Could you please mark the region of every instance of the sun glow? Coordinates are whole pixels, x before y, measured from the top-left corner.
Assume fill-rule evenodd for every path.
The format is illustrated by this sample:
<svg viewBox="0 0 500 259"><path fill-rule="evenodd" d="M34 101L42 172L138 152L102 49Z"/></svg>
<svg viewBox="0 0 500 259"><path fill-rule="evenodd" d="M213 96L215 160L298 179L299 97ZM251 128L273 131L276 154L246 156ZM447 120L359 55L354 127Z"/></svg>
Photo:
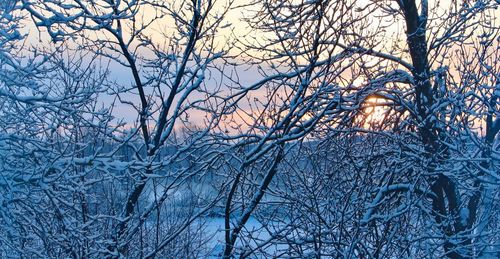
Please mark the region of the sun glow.
<svg viewBox="0 0 500 259"><path fill-rule="evenodd" d="M384 124L384 120L386 120L387 108L384 104L386 101L385 99L376 97L369 97L365 102L363 106L364 107L363 112L363 127L369 129L373 129L381 126Z"/></svg>

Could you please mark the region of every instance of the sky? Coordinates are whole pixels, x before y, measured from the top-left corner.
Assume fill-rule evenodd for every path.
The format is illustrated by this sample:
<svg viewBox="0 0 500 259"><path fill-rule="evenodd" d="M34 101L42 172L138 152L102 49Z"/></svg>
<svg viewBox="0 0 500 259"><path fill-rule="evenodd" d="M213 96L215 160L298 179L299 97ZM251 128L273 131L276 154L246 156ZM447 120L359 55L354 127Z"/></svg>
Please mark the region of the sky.
<svg viewBox="0 0 500 259"><path fill-rule="evenodd" d="M218 34L215 41L221 45L230 39L235 39L265 38L266 34L259 34L249 29L247 24L241 19L252 14L252 8L247 7L243 7L229 11L226 16L227 20L221 24L224 28ZM393 23L396 21L390 16L379 20L377 13L373 13L373 21L381 21L382 28L385 28L385 33L381 34L384 37L390 36L393 40L385 41L385 43L393 42L397 44L404 44L404 25L400 23ZM165 39L172 35L176 25L169 19L166 18L153 25L146 34L151 36L152 40L158 44L163 44ZM133 86L133 80L130 69L123 66L115 62L111 62L109 68L111 72L110 79L121 85L128 86ZM456 3L450 0L430 1L429 5L432 13L429 26L433 26L433 20L442 16L449 7ZM34 45L42 45L47 44L50 40L44 32L40 32L35 28L31 22L27 22L25 29L28 33L29 42ZM239 71L238 75L243 85L248 85L261 79L262 77L258 72L256 68L249 69L245 68ZM137 118L137 113L133 111L127 106L119 104L114 109L114 115L118 118L124 119L128 123L133 123ZM155 11L149 7L141 11L138 16L139 20L142 19L148 20L155 15ZM203 120L204 114L195 112L191 114L191 118L194 122ZM114 98L113 96L103 96L101 99L104 105L109 105ZM357 2L360 8L373 1L366 0ZM225 3L225 1L218 1L219 5L214 8L216 13L220 13L221 8L220 4ZM127 95L133 102L137 102L138 98L132 95ZM236 4L243 5L250 1L246 0L244 1L237 1ZM105 34L100 32L92 36L100 38ZM144 52L139 54L144 57L148 57L149 53ZM500 17L498 10L494 15ZM377 22L374 22L372 26L376 26ZM431 38L436 35L428 35ZM140 53L144 49L139 49ZM235 51L231 53L239 53ZM381 27L374 28L375 30ZM236 57L237 60L241 57Z"/></svg>

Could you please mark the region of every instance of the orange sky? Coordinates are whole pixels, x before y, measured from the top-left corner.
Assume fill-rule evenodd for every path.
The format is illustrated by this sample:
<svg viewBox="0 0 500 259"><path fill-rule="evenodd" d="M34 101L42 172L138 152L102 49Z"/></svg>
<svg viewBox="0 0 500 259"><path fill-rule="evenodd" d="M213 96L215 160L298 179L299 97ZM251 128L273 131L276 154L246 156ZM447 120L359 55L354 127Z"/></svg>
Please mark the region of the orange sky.
<svg viewBox="0 0 500 259"><path fill-rule="evenodd" d="M266 35L257 33L250 30L246 24L240 19L252 13L249 7L232 10L228 12L226 22L222 23L224 29L220 30L215 40L222 46L229 39L233 37L244 39L249 39L252 37L261 38L265 38ZM379 46L381 50L388 48L392 48L393 44L400 45L405 44L404 29L404 25L398 16L399 22L394 24L395 20L390 17L380 18L376 16L381 13L374 12L371 17L374 26L380 26L385 28L385 33L379 34L386 39L392 39L384 42L388 46ZM429 1L429 9L431 13L429 25L430 28L428 38L436 37L433 33L437 30L433 27L436 21L441 18L452 5L456 5L456 1L448 0ZM171 19L165 18L149 28L147 34L151 36L154 41L162 42L163 38L159 32L163 32L166 35L175 31L174 24ZM131 74L129 70L116 63L111 63L112 75L116 80L124 84L131 84L132 80ZM46 34L39 34L35 28L28 22L26 28L31 44L35 45L46 44L48 41ZM241 71L240 75L242 79L242 84L250 84L262 78L255 69L246 71ZM116 116L131 121L136 120L136 114L125 107L116 107ZM153 16L155 11L149 7L144 9L138 14L146 19ZM204 115L198 112L191 115L192 119L196 121L203 120ZM358 0L357 5L362 7L374 1L366 0ZM220 12L221 6L227 1L218 1L218 5L215 9L216 13ZM500 10L496 10L493 14L497 23L500 16ZM240 1L235 4L242 5L250 0ZM376 113L372 117L380 117ZM95 37L100 37L98 33ZM260 95L257 91L256 96ZM397 4L393 1L393 5ZM147 56L147 53L142 53Z"/></svg>

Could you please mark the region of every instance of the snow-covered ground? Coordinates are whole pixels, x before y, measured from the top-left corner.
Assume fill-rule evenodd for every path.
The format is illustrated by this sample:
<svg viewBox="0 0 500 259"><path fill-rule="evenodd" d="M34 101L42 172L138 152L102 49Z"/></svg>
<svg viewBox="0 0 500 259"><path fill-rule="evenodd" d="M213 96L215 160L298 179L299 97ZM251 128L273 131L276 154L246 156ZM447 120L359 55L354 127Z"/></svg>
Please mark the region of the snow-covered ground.
<svg viewBox="0 0 500 259"><path fill-rule="evenodd" d="M210 258L220 258L220 255L223 253L225 240L224 227L224 218L220 217L208 217L203 219L205 222L205 234L209 239L209 243L206 245L211 249L210 253ZM263 225L255 218L251 217L246 224L245 227L248 231L255 231L255 233L259 239L266 239L270 236L266 232L261 230ZM236 246L242 245L241 240L237 240Z"/></svg>

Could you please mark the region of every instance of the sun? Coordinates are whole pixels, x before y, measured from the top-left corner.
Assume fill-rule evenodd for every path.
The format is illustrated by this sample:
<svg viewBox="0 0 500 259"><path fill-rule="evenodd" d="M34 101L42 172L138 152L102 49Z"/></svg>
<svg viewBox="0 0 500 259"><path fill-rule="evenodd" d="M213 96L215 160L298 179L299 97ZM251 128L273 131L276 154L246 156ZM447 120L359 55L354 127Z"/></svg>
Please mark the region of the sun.
<svg viewBox="0 0 500 259"><path fill-rule="evenodd" d="M386 117L387 112L387 108L384 104L387 100L377 97L370 97L364 102L363 109L364 118L363 121L363 127L372 129L373 128L379 126L383 124Z"/></svg>

